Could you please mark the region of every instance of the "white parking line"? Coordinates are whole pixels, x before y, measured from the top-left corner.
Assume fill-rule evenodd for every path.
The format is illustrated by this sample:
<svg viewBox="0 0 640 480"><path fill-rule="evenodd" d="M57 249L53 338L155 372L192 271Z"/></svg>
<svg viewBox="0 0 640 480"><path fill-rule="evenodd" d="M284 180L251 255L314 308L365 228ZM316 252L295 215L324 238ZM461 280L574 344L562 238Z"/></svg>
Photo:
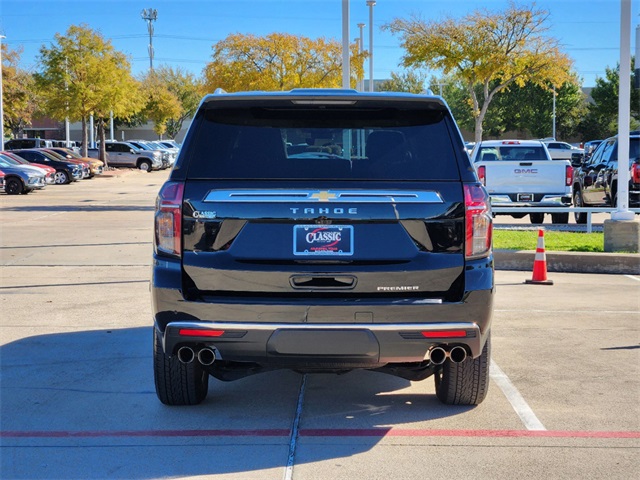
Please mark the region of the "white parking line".
<svg viewBox="0 0 640 480"><path fill-rule="evenodd" d="M631 275L626 275L624 276L633 280L638 281L640 282L640 277L638 277Z"/></svg>
<svg viewBox="0 0 640 480"><path fill-rule="evenodd" d="M529 313L543 313L566 314L596 314L600 315L605 314L632 314L639 313L635 310L627 311L598 310L594 311L593 309L587 310L555 310L533 309L527 309L526 312ZM494 312L507 313L523 313L523 309L494 309Z"/></svg>
<svg viewBox="0 0 640 480"><path fill-rule="evenodd" d="M506 375L493 360L491 360L490 369L490 377L499 387L527 429L530 430L544 431L546 429L526 402L522 396Z"/></svg>

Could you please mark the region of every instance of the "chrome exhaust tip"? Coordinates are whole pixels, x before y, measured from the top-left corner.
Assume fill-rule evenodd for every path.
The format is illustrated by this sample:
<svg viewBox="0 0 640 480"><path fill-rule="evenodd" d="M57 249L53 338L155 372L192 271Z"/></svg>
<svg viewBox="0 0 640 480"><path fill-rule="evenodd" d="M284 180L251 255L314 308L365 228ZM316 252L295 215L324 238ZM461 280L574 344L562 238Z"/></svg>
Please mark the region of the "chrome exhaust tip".
<svg viewBox="0 0 640 480"><path fill-rule="evenodd" d="M194 350L190 347L186 346L182 346L178 351L177 354L178 360L182 363L187 364L192 362L195 358L195 354Z"/></svg>
<svg viewBox="0 0 640 480"><path fill-rule="evenodd" d="M467 356L467 352L465 348L461 346L455 346L450 350L449 355L450 360L454 363L459 363L463 362L466 358Z"/></svg>
<svg viewBox="0 0 640 480"><path fill-rule="evenodd" d="M429 349L429 359L432 363L436 365L440 365L444 363L447 359L448 355L445 349L441 347L437 346Z"/></svg>
<svg viewBox="0 0 640 480"><path fill-rule="evenodd" d="M208 348L204 348L198 351L197 357L199 362L203 365L208 366L214 363L216 357L215 353L212 349Z"/></svg>

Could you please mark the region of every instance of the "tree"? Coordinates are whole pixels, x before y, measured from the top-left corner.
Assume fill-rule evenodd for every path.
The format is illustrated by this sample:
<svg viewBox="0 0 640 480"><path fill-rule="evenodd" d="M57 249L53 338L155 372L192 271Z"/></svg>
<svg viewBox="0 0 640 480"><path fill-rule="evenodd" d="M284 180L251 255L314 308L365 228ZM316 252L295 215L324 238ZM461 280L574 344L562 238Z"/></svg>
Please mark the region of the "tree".
<svg viewBox="0 0 640 480"><path fill-rule="evenodd" d="M506 132L520 132L534 138L548 137L552 135L553 127L553 89L546 88L530 83L521 87L514 84L494 98L485 115L483 130L487 137L500 137ZM556 91L556 137L561 138L568 138L580 135L580 124L586 113L586 100L576 75ZM464 129L473 130L475 121L465 86L458 80L451 76L442 78L431 77L430 88L437 91L438 86L443 86L443 95L447 101L458 124Z"/></svg>
<svg viewBox="0 0 640 480"><path fill-rule="evenodd" d="M86 121L93 114L98 120L98 130L104 140L104 120L109 117L111 110L115 116L124 117L134 114L141 106L140 88L130 73L130 65L124 54L115 51L111 43L85 25L69 27L65 36L56 33L54 44L49 48L43 46L40 50L40 60L43 70L37 77L37 82L45 103L45 110L52 118L60 120L81 121L83 126L82 143L82 152L86 157L87 149ZM100 158L105 162L104 141L101 141Z"/></svg>
<svg viewBox="0 0 640 480"><path fill-rule="evenodd" d="M20 135L25 127L31 125L32 117L37 110L39 103L33 76L28 72L19 68L19 63L21 52L18 50L10 50L4 42L2 45L2 63L3 101L4 125L6 129L11 131L13 136L16 137Z"/></svg>
<svg viewBox="0 0 640 480"><path fill-rule="evenodd" d="M203 95L203 84L201 80L196 78L193 74L184 72L179 68L175 70L167 66L163 66L153 71L157 77L176 98L180 106L180 110L177 114L167 118L165 122L167 135L171 138L175 138L180 131L185 120L193 116Z"/></svg>
<svg viewBox="0 0 640 480"><path fill-rule="evenodd" d="M379 91L383 91L417 93L423 93L425 89L426 74L416 71L410 71L398 74L394 72L391 72L391 79L381 83L379 87Z"/></svg>
<svg viewBox="0 0 640 480"><path fill-rule="evenodd" d="M150 120L154 123L154 130L160 137L166 132L167 126L167 121L171 118L175 118L181 116L182 108L176 95L170 91L166 83L152 70L141 80L143 92L146 103L142 112L142 115Z"/></svg>
<svg viewBox="0 0 640 480"><path fill-rule="evenodd" d="M545 10L523 7L511 2L504 12L492 13L486 10L478 10L459 20L448 18L442 20L426 21L415 15L407 19L396 19L382 27L401 37L403 48L407 51L402 60L405 67L424 67L441 70L446 75L453 74L463 82L471 101L473 116L475 120L475 141L482 141L483 121L490 105L495 96L513 84L521 86L528 82L542 86L561 85L567 80L571 63L568 57L559 51L557 40L544 36L548 14Z"/></svg>
<svg viewBox="0 0 640 480"><path fill-rule="evenodd" d="M606 68L604 78L596 77L596 85L590 93L594 103L589 106L588 113L581 126L585 139L605 138L617 134L618 130L618 114L619 92L619 63L615 69ZM630 101L631 129L637 129L640 125L640 90L632 87ZM635 59L632 59L630 83L635 86Z"/></svg>
<svg viewBox="0 0 640 480"><path fill-rule="evenodd" d="M273 33L263 37L252 35L232 34L213 46L212 61L204 68L205 88L212 93L217 87L229 91L246 91L253 90L280 91L303 87L312 88L316 87L333 88L342 86L342 46L340 42L320 38L315 40L305 37L281 33ZM363 63L366 53L358 53L358 43L350 45L351 53L350 67L351 71L351 86L355 87L357 79L363 77Z"/></svg>

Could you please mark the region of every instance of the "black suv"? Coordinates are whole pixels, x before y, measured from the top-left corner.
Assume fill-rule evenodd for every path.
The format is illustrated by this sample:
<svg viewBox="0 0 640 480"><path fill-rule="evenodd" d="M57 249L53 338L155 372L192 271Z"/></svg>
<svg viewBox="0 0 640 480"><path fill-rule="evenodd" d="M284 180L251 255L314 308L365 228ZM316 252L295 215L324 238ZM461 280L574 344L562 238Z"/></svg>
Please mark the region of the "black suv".
<svg viewBox="0 0 640 480"><path fill-rule="evenodd" d="M160 191L156 202L154 252L151 287L154 322L154 371L157 396L168 405L199 404L207 395L209 374L224 381L285 367L302 373L325 372L343 373L356 369L368 369L418 381L434 375L438 399L447 404L478 405L485 397L489 383L490 333L494 284L491 213L487 194L476 176L451 113L440 98L420 95L308 89L283 92L216 93L203 99L169 178Z"/></svg>
<svg viewBox="0 0 640 480"><path fill-rule="evenodd" d="M614 136L601 142L586 161L576 158L572 161L574 168L573 196L575 207L617 207L618 179L618 137ZM629 208L640 208L640 135L632 133L629 140L629 159L628 163L629 173ZM576 223L587 223L587 212L575 212Z"/></svg>

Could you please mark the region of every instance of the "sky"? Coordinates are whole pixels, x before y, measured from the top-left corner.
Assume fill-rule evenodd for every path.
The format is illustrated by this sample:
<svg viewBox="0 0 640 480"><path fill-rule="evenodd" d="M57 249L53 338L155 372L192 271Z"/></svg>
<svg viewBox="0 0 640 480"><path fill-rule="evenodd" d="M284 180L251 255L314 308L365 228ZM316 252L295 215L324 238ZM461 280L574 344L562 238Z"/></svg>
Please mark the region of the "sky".
<svg viewBox="0 0 640 480"><path fill-rule="evenodd" d="M50 46L57 32L63 36L70 25L85 24L110 39L114 47L129 56L133 75L143 74L149 68L147 23L141 17L142 9L152 8L157 10L157 19L154 23L154 66L167 65L200 75L204 67L211 59L212 45L233 33L263 35L278 32L317 38L322 37L342 41L342 0L106 0L0 0L0 34L6 37L3 41L13 50L22 48L21 67L31 71L38 71L38 54L42 45ZM574 60L574 70L582 80L583 87L593 87L597 77L604 77L606 67L615 68L619 61L620 49L620 0L538 0L534 5L549 12L549 35L557 39L565 53ZM401 65L403 53L399 38L380 29L395 18L406 18L416 13L426 20L463 17L479 9L498 11L506 9L509 0L377 0L373 13L374 79L388 79L392 72L404 72ZM353 40L360 36L358 23L364 23L364 48L369 49L369 10L365 0L350 0L349 37ZM636 27L640 22L640 0L631 0L631 54L635 54ZM532 5L531 1L519 0L517 4ZM365 76L369 76L369 65L365 62ZM439 72L427 72L430 76Z"/></svg>

